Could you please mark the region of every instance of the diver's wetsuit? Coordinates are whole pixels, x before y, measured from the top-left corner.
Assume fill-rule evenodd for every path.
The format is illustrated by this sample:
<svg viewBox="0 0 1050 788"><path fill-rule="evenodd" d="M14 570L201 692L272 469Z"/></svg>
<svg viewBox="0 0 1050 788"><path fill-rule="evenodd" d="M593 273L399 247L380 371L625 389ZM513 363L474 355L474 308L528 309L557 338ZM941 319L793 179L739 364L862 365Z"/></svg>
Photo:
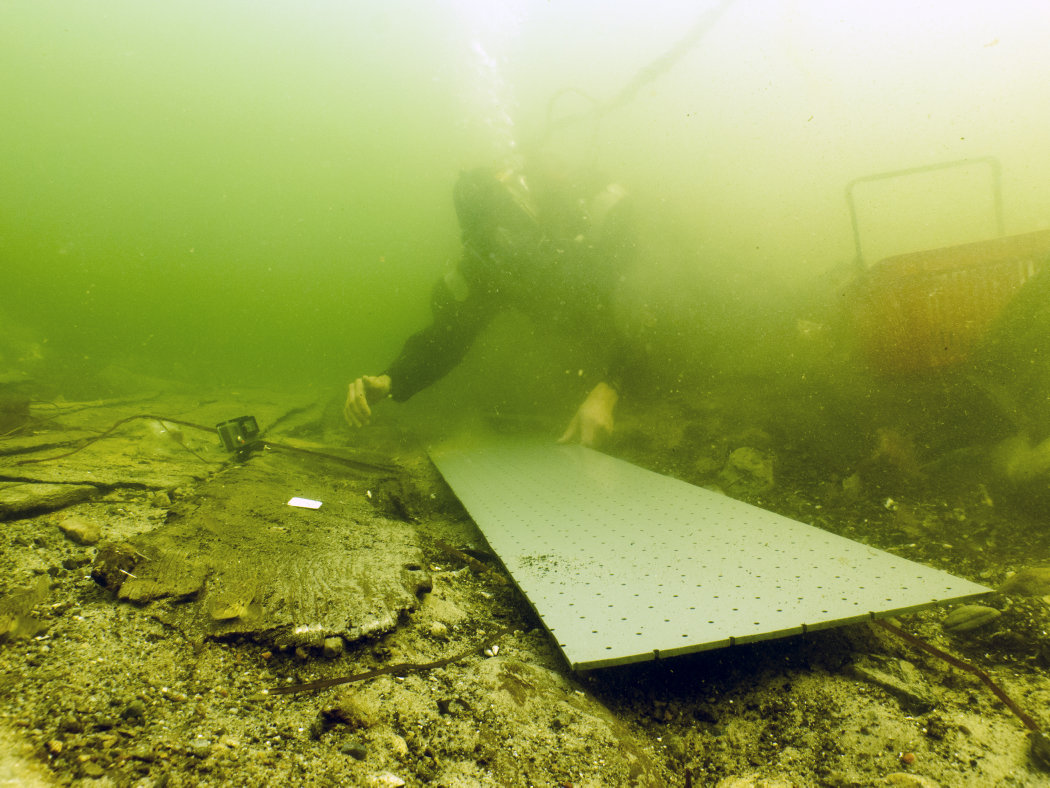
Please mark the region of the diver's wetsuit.
<svg viewBox="0 0 1050 788"><path fill-rule="evenodd" d="M402 402L439 379L460 362L479 333L501 309L517 308L534 319L601 344L606 354L603 381L618 389L628 367L637 363L614 317L613 295L635 248L628 225L626 192L619 186L609 185L583 198L563 194L535 207L524 189L524 180L517 175L512 185L493 170L476 170L462 174L455 188L455 201L462 232L463 255L457 268L437 283L432 295L433 323L410 337L385 373L391 378L391 398Z"/></svg>

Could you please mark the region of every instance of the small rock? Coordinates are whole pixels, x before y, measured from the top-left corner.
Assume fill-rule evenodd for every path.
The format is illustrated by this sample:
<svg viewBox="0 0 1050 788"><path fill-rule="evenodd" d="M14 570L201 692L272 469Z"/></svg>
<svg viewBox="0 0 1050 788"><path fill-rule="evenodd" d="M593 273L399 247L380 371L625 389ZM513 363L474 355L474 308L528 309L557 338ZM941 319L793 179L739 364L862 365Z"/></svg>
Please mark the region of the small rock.
<svg viewBox="0 0 1050 788"><path fill-rule="evenodd" d="M114 592L118 591L124 582L132 573L139 559L139 555L130 545L110 543L104 543L99 548L91 572L92 579L100 585Z"/></svg>
<svg viewBox="0 0 1050 788"><path fill-rule="evenodd" d="M942 626L947 632L962 633L971 631L987 625L1001 616L1001 612L994 608L982 605L969 604L956 607L943 621Z"/></svg>
<svg viewBox="0 0 1050 788"><path fill-rule="evenodd" d="M321 711L321 718L325 730L336 725L346 725L351 730L366 728L372 725L376 718L376 710L364 696L351 692L345 691L337 697L335 705Z"/></svg>
<svg viewBox="0 0 1050 788"><path fill-rule="evenodd" d="M211 754L212 744L209 740L198 737L189 743L189 751L192 756L199 758L206 758Z"/></svg>
<svg viewBox="0 0 1050 788"><path fill-rule="evenodd" d="M860 474L855 472L841 481L841 490L844 501L849 502L857 501L862 498L864 493L863 484Z"/></svg>
<svg viewBox="0 0 1050 788"><path fill-rule="evenodd" d="M393 755L399 759L403 760L408 757L409 751L407 742L402 736L395 734L390 734L388 741L389 748Z"/></svg>
<svg viewBox="0 0 1050 788"><path fill-rule="evenodd" d="M927 737L938 741L945 739L950 731L950 726L944 719L938 716L930 716L926 721L924 729Z"/></svg>
<svg viewBox="0 0 1050 788"><path fill-rule="evenodd" d="M367 756L367 749L365 745L358 741L349 741L340 746L340 751L345 754L349 755L357 760L365 760Z"/></svg>
<svg viewBox="0 0 1050 788"><path fill-rule="evenodd" d="M939 784L928 778L920 775L904 772L898 772L887 775L875 784L881 786L897 786L900 788L939 788Z"/></svg>
<svg viewBox="0 0 1050 788"><path fill-rule="evenodd" d="M780 780L776 778L765 778L755 775L749 776L732 776L721 779L717 784L716 788L793 788L794 783Z"/></svg>
<svg viewBox="0 0 1050 788"><path fill-rule="evenodd" d="M1031 567L1020 570L1006 580L998 589L999 593L1023 596L1044 596L1050 594L1050 567Z"/></svg>
<svg viewBox="0 0 1050 788"><path fill-rule="evenodd" d="M323 654L325 658L332 659L341 656L344 650L344 642L341 636L325 638L323 644Z"/></svg>
<svg viewBox="0 0 1050 788"><path fill-rule="evenodd" d="M39 576L30 587L18 589L0 598L0 643L10 639L27 639L38 635L47 626L33 615L33 608L47 599L51 586L50 580L45 576Z"/></svg>
<svg viewBox="0 0 1050 788"><path fill-rule="evenodd" d="M167 492L163 491L159 491L152 496L151 502L154 507L166 509L171 507L172 503L171 499Z"/></svg>
<svg viewBox="0 0 1050 788"><path fill-rule="evenodd" d="M145 704L141 699L137 699L130 702L122 711L121 716L126 720L140 720L144 717L146 708Z"/></svg>
<svg viewBox="0 0 1050 788"><path fill-rule="evenodd" d="M84 725L78 717L71 715L59 720L57 728L58 732L71 733L82 733L84 729Z"/></svg>
<svg viewBox="0 0 1050 788"><path fill-rule="evenodd" d="M554 731L562 730L569 727L572 723L572 719L566 712L561 712L554 717L551 721L550 726Z"/></svg>
<svg viewBox="0 0 1050 788"><path fill-rule="evenodd" d="M430 627L430 636L441 640L447 639L449 632L447 625L439 621L434 621Z"/></svg>
<svg viewBox="0 0 1050 788"><path fill-rule="evenodd" d="M143 745L132 750L128 753L129 757L135 760L146 763L150 763L155 761L157 757L149 745Z"/></svg>
<svg viewBox="0 0 1050 788"><path fill-rule="evenodd" d="M454 625L470 619L468 613L454 603L435 594L429 594L424 602L424 609L433 621L439 621L447 625ZM449 572L444 574L444 577L461 577L455 573ZM469 573L469 568L465 567L459 572Z"/></svg>
<svg viewBox="0 0 1050 788"><path fill-rule="evenodd" d="M389 772L384 772L370 777L369 784L375 788L403 788L406 784L404 780Z"/></svg>
<svg viewBox="0 0 1050 788"><path fill-rule="evenodd" d="M726 489L737 494L744 492L755 493L766 492L774 487L774 479L772 459L757 449L745 446L734 450L730 455L719 476Z"/></svg>
<svg viewBox="0 0 1050 788"><path fill-rule="evenodd" d="M94 780L102 778L105 774L104 769L98 764L92 761L88 761L80 765L80 772L83 777Z"/></svg>
<svg viewBox="0 0 1050 788"><path fill-rule="evenodd" d="M107 714L99 714L94 718L93 723L94 728L99 731L105 731L120 727L120 720L118 717Z"/></svg>
<svg viewBox="0 0 1050 788"><path fill-rule="evenodd" d="M101 539L101 528L97 523L78 516L73 515L64 518L58 522L59 529L73 542L83 545L94 545Z"/></svg>

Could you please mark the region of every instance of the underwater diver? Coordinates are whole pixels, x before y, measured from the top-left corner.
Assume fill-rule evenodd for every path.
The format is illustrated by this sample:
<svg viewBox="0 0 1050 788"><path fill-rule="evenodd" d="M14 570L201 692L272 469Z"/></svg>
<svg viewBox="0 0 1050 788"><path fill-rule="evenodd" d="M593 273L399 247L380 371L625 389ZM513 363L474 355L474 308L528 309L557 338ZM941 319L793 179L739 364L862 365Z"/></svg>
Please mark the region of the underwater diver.
<svg viewBox="0 0 1050 788"><path fill-rule="evenodd" d="M500 310L518 309L536 322L551 325L576 339L592 342L600 357L598 378L559 440L593 446L613 432L615 410L625 374L639 363L638 355L624 335L614 314L614 293L635 250L626 189L582 173L548 172L535 179L514 168L481 168L461 173L454 188L454 203L462 235L463 252L458 265L437 282L432 295L432 323L406 340L401 352L382 374L361 376L350 384L343 412L351 427L369 424L372 404L387 397L403 402L445 375L462 360L477 336Z"/></svg>

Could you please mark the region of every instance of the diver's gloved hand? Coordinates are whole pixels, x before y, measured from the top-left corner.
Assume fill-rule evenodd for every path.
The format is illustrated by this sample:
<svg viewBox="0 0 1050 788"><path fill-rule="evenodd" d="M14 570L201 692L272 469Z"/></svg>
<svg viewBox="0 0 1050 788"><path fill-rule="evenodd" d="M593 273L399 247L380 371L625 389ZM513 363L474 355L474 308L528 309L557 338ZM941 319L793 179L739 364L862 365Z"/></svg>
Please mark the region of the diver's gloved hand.
<svg viewBox="0 0 1050 788"><path fill-rule="evenodd" d="M346 402L344 406L344 417L350 426L361 427L370 423L372 414L370 404L380 400L389 395L392 381L388 375L363 376L350 383Z"/></svg>
<svg viewBox="0 0 1050 788"><path fill-rule="evenodd" d="M593 447L612 434L614 426L613 413L618 400L618 391L603 382L595 386L578 409L567 429L559 439L558 443L578 442L585 446Z"/></svg>

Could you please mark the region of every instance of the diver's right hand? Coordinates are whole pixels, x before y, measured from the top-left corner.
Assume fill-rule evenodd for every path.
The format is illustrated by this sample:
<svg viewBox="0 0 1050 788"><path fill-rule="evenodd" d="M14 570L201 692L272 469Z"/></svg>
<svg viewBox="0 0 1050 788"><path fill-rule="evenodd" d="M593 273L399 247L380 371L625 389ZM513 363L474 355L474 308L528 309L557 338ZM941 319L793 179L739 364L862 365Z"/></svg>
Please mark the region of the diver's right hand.
<svg viewBox="0 0 1050 788"><path fill-rule="evenodd" d="M362 376L349 384L347 400L344 406L344 416L349 426L360 427L370 424L371 416L370 400L373 403L388 396L391 388L391 379L387 374L377 376Z"/></svg>

